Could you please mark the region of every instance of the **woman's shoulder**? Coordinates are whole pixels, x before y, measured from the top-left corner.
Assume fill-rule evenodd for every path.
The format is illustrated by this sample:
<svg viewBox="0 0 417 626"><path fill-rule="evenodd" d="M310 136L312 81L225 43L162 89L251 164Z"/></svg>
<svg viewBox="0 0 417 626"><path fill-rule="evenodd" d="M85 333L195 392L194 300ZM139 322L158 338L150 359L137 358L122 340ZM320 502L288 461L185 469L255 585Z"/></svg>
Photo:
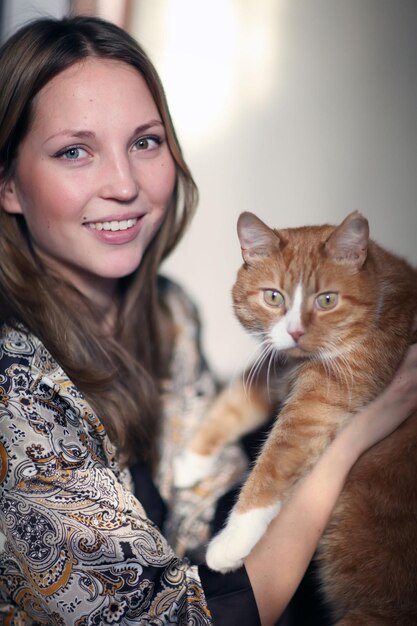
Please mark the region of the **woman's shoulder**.
<svg viewBox="0 0 417 626"><path fill-rule="evenodd" d="M57 365L40 340L34 335L21 323L14 324L4 324L0 326L0 367L2 373L13 364L30 367L37 367L43 370Z"/></svg>
<svg viewBox="0 0 417 626"><path fill-rule="evenodd" d="M22 342L25 344L33 337L29 331L26 326L19 322L15 322L13 323L4 323L0 325L0 346L8 345L12 345L21 346Z"/></svg>
<svg viewBox="0 0 417 626"><path fill-rule="evenodd" d="M80 391L49 352L40 339L23 326L18 324L9 326L4 325L0 327L0 399L3 404L3 413L8 419L3 421L0 430L0 441L9 445L18 429L21 437L30 440L32 445L54 449L51 459L55 458L58 449L72 450L72 454L77 454L80 459L86 457L84 448L89 448L96 459L100 459L119 475L114 446L110 442L100 420ZM21 458L13 456L15 465L26 459L28 447L20 446ZM65 448L69 439L73 443ZM68 452L62 451L63 459ZM9 465L10 472L12 467L11 461Z"/></svg>
<svg viewBox="0 0 417 626"><path fill-rule="evenodd" d="M18 406L24 412L34 409L35 405L43 413L47 404L50 411L59 412L63 410L81 414L86 412L86 403L81 392L73 383L39 338L35 335L22 324L4 325L0 326L0 396L7 399L9 408L16 412Z"/></svg>
<svg viewBox="0 0 417 626"><path fill-rule="evenodd" d="M167 276L158 275L158 293L161 300L165 306L167 306L175 322L183 321L192 324L199 324L199 316L197 307L195 303L184 287Z"/></svg>
<svg viewBox="0 0 417 626"><path fill-rule="evenodd" d="M182 372L182 376L187 371L192 379L207 367L203 353L201 335L202 330L198 310L192 299L181 285L162 275L158 283L158 290L161 303L168 311L171 320L173 336L173 350L171 360L173 369L172 374Z"/></svg>
<svg viewBox="0 0 417 626"><path fill-rule="evenodd" d="M32 386L44 379L67 382L67 378L60 366L39 338L32 333L27 327L20 323L4 324L0 326L0 376L3 381L16 377L20 372L24 373L32 382Z"/></svg>

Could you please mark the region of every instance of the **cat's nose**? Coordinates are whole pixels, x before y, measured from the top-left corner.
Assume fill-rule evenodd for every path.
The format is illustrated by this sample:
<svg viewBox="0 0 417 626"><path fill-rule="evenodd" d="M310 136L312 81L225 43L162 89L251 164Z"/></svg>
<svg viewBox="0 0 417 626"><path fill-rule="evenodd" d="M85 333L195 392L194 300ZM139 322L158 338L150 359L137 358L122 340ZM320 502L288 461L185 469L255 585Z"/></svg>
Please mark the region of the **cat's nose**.
<svg viewBox="0 0 417 626"><path fill-rule="evenodd" d="M299 339L304 335L304 330L300 328L299 328L289 331L290 336L293 338L296 343L298 343Z"/></svg>

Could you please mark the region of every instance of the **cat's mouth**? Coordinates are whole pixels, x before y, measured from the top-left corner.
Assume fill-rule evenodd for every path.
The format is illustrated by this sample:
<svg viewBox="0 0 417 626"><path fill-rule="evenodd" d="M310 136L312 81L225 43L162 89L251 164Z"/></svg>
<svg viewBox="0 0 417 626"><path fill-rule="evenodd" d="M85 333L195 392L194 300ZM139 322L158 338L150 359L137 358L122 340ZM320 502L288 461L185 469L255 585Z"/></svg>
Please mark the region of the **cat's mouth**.
<svg viewBox="0 0 417 626"><path fill-rule="evenodd" d="M312 356L310 350L304 348L300 345L296 344L292 346L278 346L273 342L271 342L271 346L277 355L286 358L308 358Z"/></svg>
<svg viewBox="0 0 417 626"><path fill-rule="evenodd" d="M297 344L298 345L292 346L294 347L289 348L285 351L288 356L294 358L307 358L310 356L310 352L302 348L303 347Z"/></svg>

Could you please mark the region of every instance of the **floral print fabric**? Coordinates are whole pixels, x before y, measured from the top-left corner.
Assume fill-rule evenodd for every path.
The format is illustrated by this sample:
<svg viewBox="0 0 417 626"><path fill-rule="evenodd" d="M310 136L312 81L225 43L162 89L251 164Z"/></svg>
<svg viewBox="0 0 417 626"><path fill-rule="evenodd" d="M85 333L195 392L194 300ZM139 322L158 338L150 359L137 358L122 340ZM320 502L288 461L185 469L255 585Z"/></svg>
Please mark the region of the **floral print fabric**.
<svg viewBox="0 0 417 626"><path fill-rule="evenodd" d="M170 509L168 524L173 544L182 544L177 554L159 530L147 517L140 503L132 494L130 475L118 467L114 449L98 419L77 389L41 343L22 328L3 327L0 340L0 623L23 624L44 624L84 626L125 625L169 625L210 626L211 620L196 567L178 554L192 551L207 536L216 497L227 489L244 467L238 448L226 451L229 470L192 490L175 490L172 485L171 461L176 451L202 416L215 387L201 357L198 345L198 327L193 308L180 290L171 284L165 291L178 324L172 378L165 386L165 427L161 444L161 463L157 481ZM213 489L211 498L204 497L207 489ZM189 532L190 514L194 522Z"/></svg>

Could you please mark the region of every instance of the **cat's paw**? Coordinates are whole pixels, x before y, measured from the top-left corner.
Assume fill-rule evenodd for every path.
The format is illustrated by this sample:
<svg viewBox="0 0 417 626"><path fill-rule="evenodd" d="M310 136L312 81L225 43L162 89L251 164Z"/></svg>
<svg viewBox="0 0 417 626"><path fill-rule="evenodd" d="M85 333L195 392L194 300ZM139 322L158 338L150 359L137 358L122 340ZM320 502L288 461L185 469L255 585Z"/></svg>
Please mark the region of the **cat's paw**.
<svg viewBox="0 0 417 626"><path fill-rule="evenodd" d="M281 507L281 503L279 502L269 507L253 509L247 512L243 513L232 512L224 529L217 535L212 540L209 544L206 555L206 559L207 565L212 569L224 573L234 570L241 566L244 560L265 532L268 525L279 511Z"/></svg>
<svg viewBox="0 0 417 626"><path fill-rule="evenodd" d="M215 463L216 457L211 455L201 455L186 449L182 454L175 458L173 464L173 483L176 488L184 488L191 487L198 482L211 474Z"/></svg>
<svg viewBox="0 0 417 626"><path fill-rule="evenodd" d="M239 548L235 537L236 528L229 522L225 528L211 540L208 546L206 557L206 562L210 569L224 573L234 570L241 566L246 555Z"/></svg>

